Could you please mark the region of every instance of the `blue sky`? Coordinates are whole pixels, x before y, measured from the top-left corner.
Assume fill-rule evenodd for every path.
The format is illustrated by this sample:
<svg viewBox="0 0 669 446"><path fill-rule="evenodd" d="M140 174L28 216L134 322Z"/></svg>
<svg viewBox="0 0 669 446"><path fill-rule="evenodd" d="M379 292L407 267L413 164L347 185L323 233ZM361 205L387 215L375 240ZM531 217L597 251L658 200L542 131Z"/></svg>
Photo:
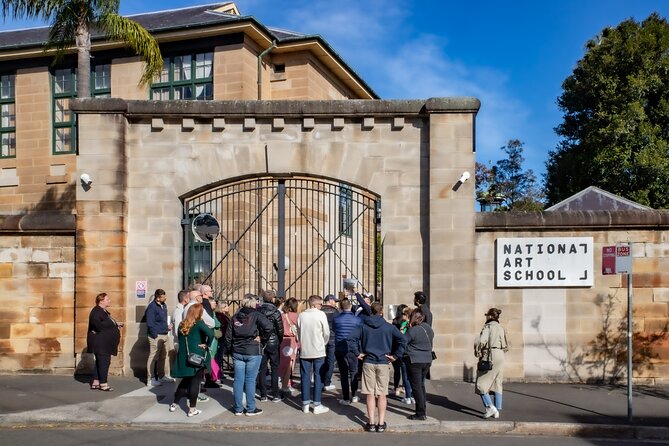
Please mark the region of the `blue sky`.
<svg viewBox="0 0 669 446"><path fill-rule="evenodd" d="M477 160L483 162L496 161L503 154L499 149L510 139L519 139L525 143L526 168L531 168L541 180L548 151L556 147L558 139L552 129L561 122L561 114L556 105L556 98L561 94L561 83L571 72L584 53L584 44L605 28L631 17L641 21L654 11L665 17L669 17L669 0L557 0L544 2L524 0L464 2L460 1L318 0L240 0L235 2L243 15L251 15L267 26L320 35L356 70L383 99L424 98L446 96L474 96L481 100L482 106L477 119ZM123 15L215 2L187 0L146 0L139 2L125 0L120 3ZM13 29L39 25L34 23L6 21L2 29Z"/></svg>

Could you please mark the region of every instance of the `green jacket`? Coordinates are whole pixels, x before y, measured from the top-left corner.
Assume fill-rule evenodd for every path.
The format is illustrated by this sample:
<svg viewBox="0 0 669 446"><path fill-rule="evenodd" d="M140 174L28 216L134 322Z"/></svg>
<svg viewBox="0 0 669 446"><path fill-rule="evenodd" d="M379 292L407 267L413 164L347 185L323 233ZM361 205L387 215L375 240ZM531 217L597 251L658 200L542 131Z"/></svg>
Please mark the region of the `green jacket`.
<svg viewBox="0 0 669 446"><path fill-rule="evenodd" d="M188 353L196 353L205 356L205 362L207 369L210 369L210 362L211 356L208 348L204 349L199 347L199 344L207 344L209 348L215 339L213 330L208 327L202 320L199 320L191 329L188 335L178 334L178 353L171 369L172 376L180 378L193 376L198 372L196 368L187 363L187 359Z"/></svg>

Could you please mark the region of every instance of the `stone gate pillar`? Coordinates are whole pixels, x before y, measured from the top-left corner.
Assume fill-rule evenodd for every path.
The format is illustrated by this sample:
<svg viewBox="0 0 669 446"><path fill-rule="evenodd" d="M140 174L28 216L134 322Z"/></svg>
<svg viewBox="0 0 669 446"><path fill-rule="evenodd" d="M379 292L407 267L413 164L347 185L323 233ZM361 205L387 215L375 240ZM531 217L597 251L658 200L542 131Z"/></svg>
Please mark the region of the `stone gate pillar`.
<svg viewBox="0 0 669 446"><path fill-rule="evenodd" d="M474 314L475 197L474 122L477 110L465 110L466 106L459 106L443 100L439 102L428 100L425 108L430 115L428 167L429 203L429 268L427 272L430 307L433 314L433 327L436 334L434 345L438 358L432 373L434 377L455 377L466 376L463 359L472 355L477 320ZM464 171L470 172L471 178L454 191L454 187ZM463 99L452 99L455 103ZM441 108L450 103L451 107Z"/></svg>

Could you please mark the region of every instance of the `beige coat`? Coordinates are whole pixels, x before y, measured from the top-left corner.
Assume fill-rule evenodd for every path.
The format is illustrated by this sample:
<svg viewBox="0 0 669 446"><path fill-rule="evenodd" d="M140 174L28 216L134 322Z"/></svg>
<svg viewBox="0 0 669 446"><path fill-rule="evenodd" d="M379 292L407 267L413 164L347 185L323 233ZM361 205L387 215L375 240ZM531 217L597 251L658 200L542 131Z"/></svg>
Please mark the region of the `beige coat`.
<svg viewBox="0 0 669 446"><path fill-rule="evenodd" d="M497 321L489 321L484 326L476 340L474 346L475 357L487 359L489 351L493 366L492 370L485 372L477 372L476 386L475 390L477 394L486 394L491 391L497 393L502 393L503 369L505 357L505 352L509 350L505 332L502 326ZM491 348L493 349L489 350L489 339Z"/></svg>

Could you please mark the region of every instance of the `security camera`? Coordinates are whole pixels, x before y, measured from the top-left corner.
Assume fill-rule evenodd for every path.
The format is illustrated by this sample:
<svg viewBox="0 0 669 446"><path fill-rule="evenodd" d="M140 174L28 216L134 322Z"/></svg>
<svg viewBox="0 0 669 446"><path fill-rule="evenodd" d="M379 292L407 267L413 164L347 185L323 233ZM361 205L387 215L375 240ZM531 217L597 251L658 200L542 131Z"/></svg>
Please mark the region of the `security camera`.
<svg viewBox="0 0 669 446"><path fill-rule="evenodd" d="M80 178L83 185L88 186L89 186L92 184L92 180L88 174L84 173L85 174L82 174Z"/></svg>
<svg viewBox="0 0 669 446"><path fill-rule="evenodd" d="M460 177L458 181L461 183L463 183L467 181L471 176L469 172L468 171L464 171Z"/></svg>

